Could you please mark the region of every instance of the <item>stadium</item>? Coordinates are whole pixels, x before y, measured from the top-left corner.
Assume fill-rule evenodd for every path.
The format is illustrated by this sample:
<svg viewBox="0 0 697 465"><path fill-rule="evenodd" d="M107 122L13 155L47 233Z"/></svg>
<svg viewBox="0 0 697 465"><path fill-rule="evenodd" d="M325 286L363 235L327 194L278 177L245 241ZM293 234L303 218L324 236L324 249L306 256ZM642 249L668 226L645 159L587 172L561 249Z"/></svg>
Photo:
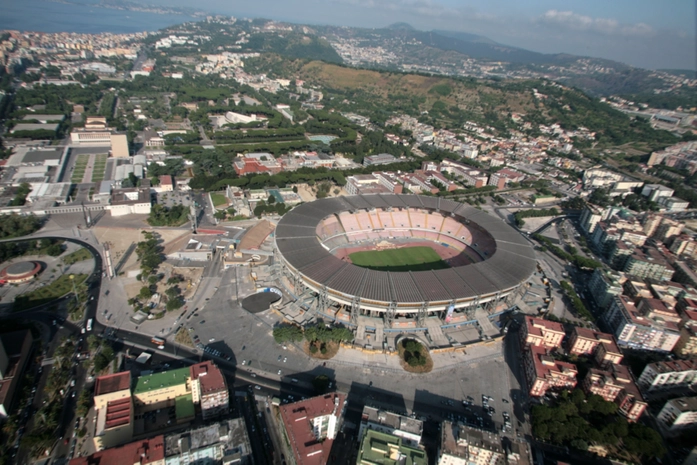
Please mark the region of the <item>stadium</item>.
<svg viewBox="0 0 697 465"><path fill-rule="evenodd" d="M440 322L471 320L476 309L483 309L490 315L509 302L537 267L533 249L520 234L500 219L476 208L442 198L416 195L385 195L378 194L340 197L319 200L296 207L281 219L276 229L275 240L284 275L290 282L295 294L314 293L318 297L318 311L355 325L362 316L383 320L385 328L402 327L422 327L429 317L437 316ZM382 258L385 251L392 253L392 257ZM433 249L423 256L424 248Z"/></svg>

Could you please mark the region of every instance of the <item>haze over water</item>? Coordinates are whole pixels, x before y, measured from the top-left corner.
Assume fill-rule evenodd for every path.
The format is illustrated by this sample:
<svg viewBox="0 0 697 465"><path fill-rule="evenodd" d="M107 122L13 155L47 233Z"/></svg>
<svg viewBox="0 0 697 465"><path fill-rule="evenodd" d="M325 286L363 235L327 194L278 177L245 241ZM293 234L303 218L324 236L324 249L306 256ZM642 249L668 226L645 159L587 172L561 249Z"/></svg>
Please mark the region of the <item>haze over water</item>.
<svg viewBox="0 0 697 465"><path fill-rule="evenodd" d="M194 20L191 16L183 15L159 14L143 12L118 10L100 7L93 5L77 5L51 2L44 0L10 0L4 2L0 16L0 29L43 32L62 32L95 33L105 32L120 33L130 33L146 31L154 31L168 26ZM80 2L89 3L83 0Z"/></svg>

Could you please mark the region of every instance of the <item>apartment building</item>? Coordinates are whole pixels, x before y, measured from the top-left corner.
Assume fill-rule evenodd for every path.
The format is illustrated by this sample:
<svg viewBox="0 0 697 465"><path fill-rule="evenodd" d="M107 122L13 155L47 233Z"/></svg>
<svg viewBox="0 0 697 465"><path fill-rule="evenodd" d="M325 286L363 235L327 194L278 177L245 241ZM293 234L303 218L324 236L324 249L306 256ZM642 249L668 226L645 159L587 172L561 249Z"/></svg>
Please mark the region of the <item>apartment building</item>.
<svg viewBox="0 0 697 465"><path fill-rule="evenodd" d="M588 282L588 290L591 297L599 308L604 309L608 306L612 298L622 293L622 285L626 279L623 274L607 270L601 268L597 268Z"/></svg>
<svg viewBox="0 0 697 465"><path fill-rule="evenodd" d="M665 321L656 313L648 313L642 314L632 300L625 295L615 296L603 317L610 328L614 330L614 335L621 347L628 347L634 349L667 352L672 351L679 338L679 330L676 323L669 321ZM652 308L650 304L645 304L643 308Z"/></svg>
<svg viewBox="0 0 697 465"><path fill-rule="evenodd" d="M563 324L529 316L525 316L525 323L522 327L520 334L521 345L525 346L530 345L538 347L552 348L561 347L562 341L565 335Z"/></svg>
<svg viewBox="0 0 697 465"><path fill-rule="evenodd" d="M635 250L628 258L622 271L629 275L639 278L645 278L654 279L660 281L670 281L674 273L674 269L657 249L648 246L645 251Z"/></svg>
<svg viewBox="0 0 697 465"><path fill-rule="evenodd" d="M686 431L692 430L697 427L697 397L683 397L667 401L657 416L657 422L666 435L670 436L674 436Z"/></svg>
<svg viewBox="0 0 697 465"><path fill-rule="evenodd" d="M149 439L145 439L133 442L117 447L111 447L104 450L98 451L88 456L77 457L69 461L69 465L166 465L165 458L164 436L159 435Z"/></svg>
<svg viewBox="0 0 697 465"><path fill-rule="evenodd" d="M423 432L423 422L420 420L370 406L366 405L363 410L360 423L358 437L360 438L364 437L365 431L369 429L373 430L401 438L405 445L419 449Z"/></svg>
<svg viewBox="0 0 697 465"><path fill-rule="evenodd" d="M205 361L190 367L190 371L192 398L194 404L199 404L203 420L206 420L229 413L229 393L224 376L220 370L210 361Z"/></svg>
<svg viewBox="0 0 697 465"><path fill-rule="evenodd" d="M593 355L599 365L612 364L618 364L622 361L623 356L616 344L614 337L610 334L600 332L581 327L575 327L568 341L569 353L577 355Z"/></svg>
<svg viewBox="0 0 697 465"><path fill-rule="evenodd" d="M573 364L556 360L548 354L547 349L542 346L530 345L524 349L523 356L524 369L528 385L530 396L544 396L548 389L573 389L577 383L577 368Z"/></svg>
<svg viewBox="0 0 697 465"><path fill-rule="evenodd" d="M293 454L292 458L295 465L322 465L330 463L330 453L334 440L338 434L344 413L346 398L344 394L334 392L300 401L279 406L282 426Z"/></svg>
<svg viewBox="0 0 697 465"><path fill-rule="evenodd" d="M455 423L447 421L442 423L439 453L437 465L502 465L506 463L506 455L501 445L501 438L496 434L468 427L461 423Z"/></svg>
<svg viewBox="0 0 697 465"><path fill-rule="evenodd" d="M428 465L428 458L424 449L410 446L401 437L368 428L362 436L360 435L361 440L356 463L359 465L370 465L375 464L398 463L417 465Z"/></svg>
<svg viewBox="0 0 697 465"><path fill-rule="evenodd" d="M588 394L594 394L602 397L609 402L614 402L618 404L618 411L627 418L628 422L636 422L646 409L648 405L644 400L627 366L612 364L602 368L591 368L588 373L582 384L583 390Z"/></svg>
<svg viewBox="0 0 697 465"><path fill-rule="evenodd" d="M589 235L593 234L597 225L603 218L603 214L601 209L592 205L588 204L583 209L579 222L579 223L583 230Z"/></svg>
<svg viewBox="0 0 697 465"><path fill-rule="evenodd" d="M647 394L654 394L666 392L673 392L683 390L687 391L697 385L697 359L684 360L666 361L651 363L646 366L639 377L637 381L638 386Z"/></svg>

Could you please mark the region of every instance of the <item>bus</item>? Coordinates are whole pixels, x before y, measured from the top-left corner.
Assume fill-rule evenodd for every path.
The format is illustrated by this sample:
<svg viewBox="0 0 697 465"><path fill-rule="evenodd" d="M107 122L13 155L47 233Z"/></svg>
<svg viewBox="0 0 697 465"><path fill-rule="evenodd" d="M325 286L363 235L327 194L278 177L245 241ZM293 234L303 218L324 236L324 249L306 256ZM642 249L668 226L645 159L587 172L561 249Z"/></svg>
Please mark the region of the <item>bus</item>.
<svg viewBox="0 0 697 465"><path fill-rule="evenodd" d="M151 342L156 345L161 349L164 348L165 340L161 338L156 337L152 337Z"/></svg>
<svg viewBox="0 0 697 465"><path fill-rule="evenodd" d="M92 329L92 325L93 321L92 319L88 319L86 325L86 331L91 331Z"/></svg>

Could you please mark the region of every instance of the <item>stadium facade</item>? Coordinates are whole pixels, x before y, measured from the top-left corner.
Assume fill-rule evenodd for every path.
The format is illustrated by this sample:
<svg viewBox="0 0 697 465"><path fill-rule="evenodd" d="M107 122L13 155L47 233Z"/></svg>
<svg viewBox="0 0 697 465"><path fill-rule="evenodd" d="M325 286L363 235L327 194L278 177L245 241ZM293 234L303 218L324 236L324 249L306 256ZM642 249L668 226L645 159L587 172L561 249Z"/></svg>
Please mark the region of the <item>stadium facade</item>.
<svg viewBox="0 0 697 465"><path fill-rule="evenodd" d="M389 329L397 319L411 319L418 327L430 316L437 316L446 323L456 313L472 314L479 307L490 312L503 302L511 299L535 270L536 262L533 249L522 235L500 219L473 207L442 198L413 195L387 195L377 194L339 197L319 200L296 207L279 221L275 236L276 248L285 274L297 294L310 290L318 294L320 309L335 305L350 311L350 323L356 323L360 315L382 318ZM337 251L351 246L390 243L406 246L415 241L430 241L440 247L466 256L468 264L439 270L394 272L373 270L357 266L338 256Z"/></svg>

